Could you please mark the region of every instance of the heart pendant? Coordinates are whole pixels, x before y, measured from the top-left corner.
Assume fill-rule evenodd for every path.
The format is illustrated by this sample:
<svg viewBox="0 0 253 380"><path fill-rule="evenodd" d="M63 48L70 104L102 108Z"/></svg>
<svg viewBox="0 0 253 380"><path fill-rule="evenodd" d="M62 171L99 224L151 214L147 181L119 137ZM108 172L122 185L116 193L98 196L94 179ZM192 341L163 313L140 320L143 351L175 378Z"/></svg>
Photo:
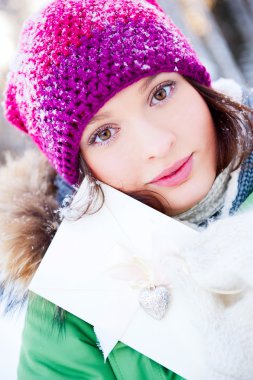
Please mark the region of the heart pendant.
<svg viewBox="0 0 253 380"><path fill-rule="evenodd" d="M158 320L161 320L165 315L168 308L170 299L170 295L168 289L164 286L154 286L156 287L142 289L139 296L139 302L141 306L149 315Z"/></svg>

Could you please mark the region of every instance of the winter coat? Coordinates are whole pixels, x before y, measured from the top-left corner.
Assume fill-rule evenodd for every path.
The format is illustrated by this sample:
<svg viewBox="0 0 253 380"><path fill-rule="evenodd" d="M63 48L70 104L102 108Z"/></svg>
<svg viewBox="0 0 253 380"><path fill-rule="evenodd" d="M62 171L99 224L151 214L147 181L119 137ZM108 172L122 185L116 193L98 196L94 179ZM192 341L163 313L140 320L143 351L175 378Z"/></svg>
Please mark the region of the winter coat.
<svg viewBox="0 0 253 380"><path fill-rule="evenodd" d="M24 329L18 376L18 380L41 380L47 378L51 380L65 379L82 380L104 379L139 380L166 380L170 379L179 380L183 378L120 342L115 347L105 363L94 333L93 327L70 313L59 310L56 306L36 295L30 295L26 320ZM8 309L13 307L14 303L22 304L26 298L26 289L46 250L57 228L59 221L55 212L59 205L57 201L56 173L49 166L43 157L38 153L28 151L21 160L8 159L6 166L0 170L0 198L1 267L4 272L1 295L5 300ZM233 179L236 189L235 194L229 207L230 213L234 213L246 199L248 204L252 201L250 195L253 190L253 173L249 167L246 172L241 171L236 172ZM196 264L195 271L203 283L207 280L207 286L212 286L205 277L201 279L202 267L210 268L210 255L203 255L200 261L198 255L207 242L213 241L213 236L219 234L221 238L226 228L223 224L217 224L218 228L212 227L204 237L199 251L197 246L191 247L196 256ZM243 268L244 281L252 287L251 273ZM245 241L249 234L244 225L240 231L243 237L246 230ZM243 377L239 376L240 380L253 380L253 374ZM225 242L221 249L229 255ZM211 253L218 247L207 246ZM234 238L233 245L237 245L234 232L230 239ZM248 162L253 162L253 156L249 156ZM224 255L224 268L226 265L226 255ZM239 215L238 224L242 225L241 220ZM232 262L232 267L239 263ZM236 220L236 216L228 219ZM234 229L233 224L229 233Z"/></svg>
<svg viewBox="0 0 253 380"><path fill-rule="evenodd" d="M115 347L105 363L92 326L68 312L64 313L63 320L59 310L51 303L37 296L32 296L29 303L23 336L23 342L18 373L18 380L41 380L47 378L51 380L65 379L82 380L86 379L125 380L144 380L168 379L179 380L183 378L158 364L147 357L120 342ZM222 237L225 226L216 222L216 232L214 222L213 229L208 230L209 234L202 238L209 244L205 248L205 242L198 241L200 249L195 246L191 247L193 253L192 258L196 274L203 286L212 287L213 283L209 281L208 275L211 265L210 258L217 248L213 238L215 236L221 252L226 252L228 258L220 256L218 267L213 267L215 283L224 288L223 278L227 278L224 271L229 269L227 264L230 253L227 249L227 243ZM215 341L216 348L219 353L217 367L221 367L222 355L225 351L222 333L227 315L220 321L216 321L219 346ZM247 272L248 265L244 271L245 280L253 287L251 269ZM226 232L233 235L233 246L238 247L238 238L234 231L234 225ZM240 218L237 228L240 237L244 237L244 227ZM245 335L244 324L237 335L234 330L233 332L235 342L238 335L244 339ZM252 371L246 376L234 379L253 380ZM253 352L249 351L247 356L239 359L246 361L253 357ZM203 254L200 261L200 253L207 252L207 247L211 252L206 258ZM245 242L252 235L247 228L245 236ZM253 212L247 217L247 224L253 218ZM233 305L238 294L235 298L231 297L229 302ZM237 267L237 261L231 263ZM209 346L213 349L213 345L210 341ZM213 375L206 379L214 379ZM234 283L237 287L237 277ZM212 357L212 364L216 361ZM229 329L231 324L228 318ZM249 331L246 325L247 336ZM232 221L234 217L228 217ZM222 278L218 277L222 272ZM213 240L213 245L209 243ZM223 302L227 302L225 297ZM239 368L235 368L236 373ZM220 379L217 375L215 379ZM240 232L239 225L242 227Z"/></svg>

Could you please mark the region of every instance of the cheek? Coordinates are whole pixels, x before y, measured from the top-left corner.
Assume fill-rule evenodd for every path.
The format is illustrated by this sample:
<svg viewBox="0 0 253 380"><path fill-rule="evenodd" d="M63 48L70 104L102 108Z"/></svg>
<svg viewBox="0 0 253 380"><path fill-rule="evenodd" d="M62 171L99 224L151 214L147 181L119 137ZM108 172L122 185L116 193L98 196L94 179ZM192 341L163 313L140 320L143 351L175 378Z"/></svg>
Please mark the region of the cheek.
<svg viewBox="0 0 253 380"><path fill-rule="evenodd" d="M200 147L210 150L215 150L216 142L216 138L215 129L212 117L208 108L203 100L198 95L195 101L191 101L191 107L187 107L185 111L183 116L187 127L186 137L189 138L189 141L194 141Z"/></svg>
<svg viewBox="0 0 253 380"><path fill-rule="evenodd" d="M212 155L216 154L216 135L214 123L210 113L208 109L201 115L201 119L202 123L199 127L199 134L201 141L202 139L203 144L206 148Z"/></svg>
<svg viewBox="0 0 253 380"><path fill-rule="evenodd" d="M198 154L197 157L197 161L200 165L200 174L204 175L204 178L206 178L208 186L211 185L216 175L217 169L217 142L215 129L213 120L208 108L204 107L197 112L196 113L197 117L195 117L194 124L192 128L194 132L191 138L195 140L196 148Z"/></svg>
<svg viewBox="0 0 253 380"><path fill-rule="evenodd" d="M84 156L86 161L90 168L93 174L96 178L109 185L118 189L123 189L125 183L133 183L136 170L134 170L134 165L131 158L127 153L124 155L120 154L120 152L115 152L109 147L104 150L99 148L89 152Z"/></svg>

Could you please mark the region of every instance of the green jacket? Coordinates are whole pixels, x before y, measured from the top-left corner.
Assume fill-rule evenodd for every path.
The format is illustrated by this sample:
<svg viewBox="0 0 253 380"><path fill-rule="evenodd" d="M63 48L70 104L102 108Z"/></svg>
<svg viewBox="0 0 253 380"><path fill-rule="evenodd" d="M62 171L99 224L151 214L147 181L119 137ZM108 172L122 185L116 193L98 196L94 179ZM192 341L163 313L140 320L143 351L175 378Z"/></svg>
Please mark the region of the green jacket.
<svg viewBox="0 0 253 380"><path fill-rule="evenodd" d="M67 312L65 314L65 321L61 328L55 317L55 305L45 300L38 296L34 296L29 303L23 335L23 341L18 372L18 380L63 380L67 379L76 380L184 380L183 378L158 364L150 359L120 342L117 344L105 362L102 353L97 344L96 338L92 326L82 320Z"/></svg>

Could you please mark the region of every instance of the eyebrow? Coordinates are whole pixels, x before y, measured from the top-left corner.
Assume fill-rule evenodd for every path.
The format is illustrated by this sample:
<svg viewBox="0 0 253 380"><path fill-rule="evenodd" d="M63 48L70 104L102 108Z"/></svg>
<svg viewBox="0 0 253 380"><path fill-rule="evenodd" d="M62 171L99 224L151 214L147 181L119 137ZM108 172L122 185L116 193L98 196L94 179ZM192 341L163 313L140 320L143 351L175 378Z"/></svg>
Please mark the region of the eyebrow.
<svg viewBox="0 0 253 380"><path fill-rule="evenodd" d="M145 92L148 87L155 79L159 74L159 73L152 76L148 77L140 87L138 90L139 93L141 94ZM102 119L111 117L111 115L109 112L106 112L102 113L93 117L93 118L89 124L91 125L98 121L102 120Z"/></svg>
<svg viewBox="0 0 253 380"><path fill-rule="evenodd" d="M112 115L108 112L103 112L105 113L102 113L93 117L93 118L90 122L89 124L91 125L95 123L95 122L103 119L107 117L109 117Z"/></svg>
<svg viewBox="0 0 253 380"><path fill-rule="evenodd" d="M148 87L154 80L159 74L160 73L156 74L147 78L139 89L138 92L141 93L145 92Z"/></svg>

